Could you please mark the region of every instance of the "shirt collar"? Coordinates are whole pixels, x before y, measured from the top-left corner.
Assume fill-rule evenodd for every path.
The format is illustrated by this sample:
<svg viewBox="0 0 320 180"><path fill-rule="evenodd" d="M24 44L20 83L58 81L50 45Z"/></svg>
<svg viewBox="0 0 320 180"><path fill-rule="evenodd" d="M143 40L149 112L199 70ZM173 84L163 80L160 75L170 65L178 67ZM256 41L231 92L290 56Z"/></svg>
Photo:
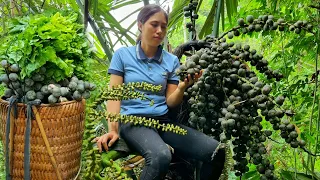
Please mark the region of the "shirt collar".
<svg viewBox="0 0 320 180"><path fill-rule="evenodd" d="M136 46L136 50L137 58L141 60L154 60L160 63L162 62L162 51L163 49L161 45L158 46L158 49L154 57L150 58L147 57L143 51L141 47L141 41L139 41Z"/></svg>

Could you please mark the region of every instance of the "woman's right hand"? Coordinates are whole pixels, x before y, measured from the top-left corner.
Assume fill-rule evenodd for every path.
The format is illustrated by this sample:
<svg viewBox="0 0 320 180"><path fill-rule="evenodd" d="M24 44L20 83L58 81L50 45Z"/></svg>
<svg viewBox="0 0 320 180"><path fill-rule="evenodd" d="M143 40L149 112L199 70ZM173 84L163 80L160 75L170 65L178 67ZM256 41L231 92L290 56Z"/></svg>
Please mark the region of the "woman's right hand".
<svg viewBox="0 0 320 180"><path fill-rule="evenodd" d="M108 147L111 147L114 143L114 142L118 140L119 138L118 132L114 131L111 131L99 137L96 137L96 138L92 140L92 142L96 142L100 153L102 152L102 145L103 147L106 151L108 151Z"/></svg>

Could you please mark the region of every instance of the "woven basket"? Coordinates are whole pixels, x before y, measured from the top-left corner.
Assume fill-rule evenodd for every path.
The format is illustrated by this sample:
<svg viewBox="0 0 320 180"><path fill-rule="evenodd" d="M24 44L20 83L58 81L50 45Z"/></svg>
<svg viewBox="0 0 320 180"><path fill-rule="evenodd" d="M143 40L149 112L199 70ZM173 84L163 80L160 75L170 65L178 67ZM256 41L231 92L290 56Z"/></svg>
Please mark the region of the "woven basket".
<svg viewBox="0 0 320 180"><path fill-rule="evenodd" d="M37 110L41 120L49 145L58 168L56 170L54 167L43 138L36 120L32 120L30 140L30 161L31 179L44 180L55 180L59 179L57 173L59 171L62 179L74 179L79 171L80 166L82 139L84 130L85 110L85 101L83 100L82 102L72 101L51 105L40 105ZM24 142L26 126L26 105L18 103L18 118L14 122L13 141L12 158L11 166L12 168L11 175L12 179L24 179ZM0 135L4 145L5 145L5 131L7 114L9 103L1 99L0 102Z"/></svg>

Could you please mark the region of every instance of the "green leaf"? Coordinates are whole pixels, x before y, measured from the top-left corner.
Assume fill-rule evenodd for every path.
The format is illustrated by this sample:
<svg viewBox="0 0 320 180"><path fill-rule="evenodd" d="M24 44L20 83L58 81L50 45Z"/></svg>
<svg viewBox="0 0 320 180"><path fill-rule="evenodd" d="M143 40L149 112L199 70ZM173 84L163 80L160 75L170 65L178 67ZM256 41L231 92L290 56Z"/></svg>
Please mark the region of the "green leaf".
<svg viewBox="0 0 320 180"><path fill-rule="evenodd" d="M308 132L301 132L301 138L307 141L308 143L313 144L315 143L315 137L310 135L310 133ZM307 122L309 122L309 119L307 119Z"/></svg>
<svg viewBox="0 0 320 180"><path fill-rule="evenodd" d="M96 17L97 13L98 4L98 0L93 0L93 7L92 5L93 9L93 17ZM92 2L91 0L90 2Z"/></svg>
<svg viewBox="0 0 320 180"><path fill-rule="evenodd" d="M108 123L104 117L102 120L101 120L105 129L108 130Z"/></svg>
<svg viewBox="0 0 320 180"><path fill-rule="evenodd" d="M15 25L15 26L11 28L10 27L9 34L19 33L25 30L26 26L24 25Z"/></svg>
<svg viewBox="0 0 320 180"><path fill-rule="evenodd" d="M119 30L120 33L126 37L128 41L132 44L135 44L135 40L126 33L127 30L123 28L117 20L112 16L110 12L105 12L104 20L108 22L111 28L111 29L115 29L115 31ZM110 33L109 31L108 33ZM100 12L100 9L99 10Z"/></svg>
<svg viewBox="0 0 320 180"><path fill-rule="evenodd" d="M63 51L67 49L67 45L66 42L59 39L58 39L52 43L53 48L54 47L57 52Z"/></svg>
<svg viewBox="0 0 320 180"><path fill-rule="evenodd" d="M10 23L8 29L9 27L9 34L13 34L19 32L21 32L25 30L29 23L28 20L30 19L26 17L24 18L19 19L15 18L11 19Z"/></svg>
<svg viewBox="0 0 320 180"><path fill-rule="evenodd" d="M211 34L212 29L214 20L214 17L216 9L215 6L216 8L217 1L214 1L214 4L212 6L204 24L200 31L199 36L200 40L201 39L205 36L209 34Z"/></svg>
<svg viewBox="0 0 320 180"><path fill-rule="evenodd" d="M233 8L231 14L236 14L237 12L238 4L238 0L233 0L233 3L232 1Z"/></svg>
<svg viewBox="0 0 320 180"><path fill-rule="evenodd" d="M300 180L312 180L312 176L311 175L307 175L303 173L297 173L295 177L295 172L287 171L281 171L280 175L282 179L287 180L291 180L295 179Z"/></svg>
<svg viewBox="0 0 320 180"><path fill-rule="evenodd" d="M228 0L226 0L226 8L228 19L230 24L232 24L232 15L233 9L232 8L232 4L229 3L233 3Z"/></svg>
<svg viewBox="0 0 320 180"><path fill-rule="evenodd" d="M78 16L78 14L76 13L72 13L66 18L64 19L68 19L66 20L70 21L74 23L77 22Z"/></svg>
<svg viewBox="0 0 320 180"><path fill-rule="evenodd" d="M259 180L260 178L260 174L256 171L250 171L246 173L242 176L242 179L244 180Z"/></svg>
<svg viewBox="0 0 320 180"><path fill-rule="evenodd" d="M44 65L48 60L51 61L55 61L57 58L55 50L52 46L49 46L42 49L39 49L39 54L34 56L36 57L35 58L33 62L27 64L25 69L22 68L22 78L26 77L30 77L31 73L35 71L37 69ZM21 66L19 63L20 67L22 67L24 66Z"/></svg>
<svg viewBox="0 0 320 180"><path fill-rule="evenodd" d="M196 9L196 12L198 12L202 4L203 0L199 0L198 3L198 5Z"/></svg>
<svg viewBox="0 0 320 180"><path fill-rule="evenodd" d="M96 47L98 52L102 54L105 54L101 46L101 44L100 44L98 39L94 33L89 32L89 33L94 40L96 40L93 42L97 45L94 46Z"/></svg>
<svg viewBox="0 0 320 180"><path fill-rule="evenodd" d="M128 1L124 1L119 3L119 1L114 7L113 5L112 9L118 9L125 6L136 4L141 2L141 0L126 0Z"/></svg>
<svg viewBox="0 0 320 180"><path fill-rule="evenodd" d="M225 30L225 14L224 16L225 13L224 8L225 10L224 5L225 7L224 2L224 0L222 0L222 5L220 13L221 15L221 20L222 30Z"/></svg>
<svg viewBox="0 0 320 180"><path fill-rule="evenodd" d="M48 66L51 67L47 70L46 75L46 76L48 79L51 78L55 80L55 81L59 81L65 78L63 78L64 76L64 74L62 70L56 68L58 67L54 66Z"/></svg>
<svg viewBox="0 0 320 180"><path fill-rule="evenodd" d="M178 1L174 1L174 3L172 9L172 10L169 15L169 20L168 27L169 31L168 34L172 33L173 31L174 26L178 24L182 25L183 15L183 7L189 5L187 4L191 1L187 0L180 0Z"/></svg>

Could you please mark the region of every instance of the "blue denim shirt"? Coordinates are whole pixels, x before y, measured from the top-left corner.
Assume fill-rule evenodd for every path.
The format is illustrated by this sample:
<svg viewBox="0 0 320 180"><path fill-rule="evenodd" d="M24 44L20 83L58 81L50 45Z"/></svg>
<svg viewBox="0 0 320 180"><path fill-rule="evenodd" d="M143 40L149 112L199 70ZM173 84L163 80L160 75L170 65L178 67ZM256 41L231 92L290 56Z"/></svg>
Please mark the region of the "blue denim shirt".
<svg viewBox="0 0 320 180"><path fill-rule="evenodd" d="M141 47L141 41L135 46L127 47L123 47L119 49L114 53L108 72L109 74L113 74L121 76L124 78L124 83L126 84L130 82L145 82L156 85L162 85L161 91L156 93L139 90L139 91L144 93L149 98L154 100L154 105L150 107L150 101L148 100L135 99L129 100L121 100L121 109L120 113L127 115L135 115L160 116L165 114L168 112L168 108L165 97L166 93L166 87L168 83L175 84L179 84L179 79L175 72L175 71L180 65L178 58L175 55L171 54L164 50L159 46L155 56L152 58L148 58L143 51Z"/></svg>

